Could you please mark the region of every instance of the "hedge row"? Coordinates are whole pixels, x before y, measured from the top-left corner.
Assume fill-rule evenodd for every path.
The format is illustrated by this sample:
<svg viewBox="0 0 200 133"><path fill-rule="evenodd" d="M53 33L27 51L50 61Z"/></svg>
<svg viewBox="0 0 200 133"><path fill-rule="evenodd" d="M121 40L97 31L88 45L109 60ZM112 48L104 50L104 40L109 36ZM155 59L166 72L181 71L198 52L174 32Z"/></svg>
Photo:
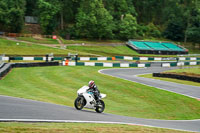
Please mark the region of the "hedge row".
<svg viewBox="0 0 200 133"><path fill-rule="evenodd" d="M161 73L153 73L153 77L162 77L171 78L183 80L191 81L195 82L199 82L200 84L200 77L195 77L184 75L173 74Z"/></svg>

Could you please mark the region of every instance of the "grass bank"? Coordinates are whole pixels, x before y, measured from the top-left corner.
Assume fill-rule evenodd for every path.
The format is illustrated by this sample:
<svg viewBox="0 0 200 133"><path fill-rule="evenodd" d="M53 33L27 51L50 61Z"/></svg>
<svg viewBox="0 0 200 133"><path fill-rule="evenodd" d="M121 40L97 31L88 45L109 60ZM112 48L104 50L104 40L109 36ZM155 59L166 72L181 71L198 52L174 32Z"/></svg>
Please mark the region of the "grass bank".
<svg viewBox="0 0 200 133"><path fill-rule="evenodd" d="M200 74L200 66L197 68L186 68L182 69L170 70L166 72L170 72L183 73L187 73L185 74L189 73Z"/></svg>
<svg viewBox="0 0 200 133"><path fill-rule="evenodd" d="M152 74L147 74L143 75L140 75L140 77L151 78L161 80L172 82L183 84L196 86L200 86L200 83L189 81L182 80L169 78L159 77L153 77ZM200 67L198 68L190 68L180 69L165 71L167 72L171 72L179 74L179 73L187 75L187 73L191 74L195 73L193 74L200 74Z"/></svg>
<svg viewBox="0 0 200 133"><path fill-rule="evenodd" d="M57 40L49 38L40 38L26 37L17 37L18 40L26 41L35 43L48 44L59 44Z"/></svg>
<svg viewBox="0 0 200 133"><path fill-rule="evenodd" d="M105 98L106 108L105 112L110 113L121 115L137 117L143 118L164 119L200 119L200 112L199 114L200 107L200 102L194 99L188 97L147 86L116 78L98 73L98 69L104 69L101 67L82 67L46 67L24 68L18 68L14 69L2 80L0 80L0 94L42 101L64 105L73 106L74 100L77 96L76 91L81 87L87 84L89 80L94 80L98 86L101 92L107 94L107 98Z"/></svg>
<svg viewBox="0 0 200 133"><path fill-rule="evenodd" d="M32 132L43 133L50 133L65 132L69 133L80 132L97 132L106 133L127 132L142 133L140 132L147 133L145 132L152 133L156 133L160 132L165 133L172 133L170 132L177 133L188 133L181 131L173 130L158 128L147 127L141 126L127 125L107 124L99 124L79 123L0 123L0 132L4 133L7 132L13 132L28 133Z"/></svg>
<svg viewBox="0 0 200 133"><path fill-rule="evenodd" d="M111 46L107 45L109 46L68 46L68 49L76 51L87 52L87 53L98 54L104 56L113 57L111 56L122 55L127 55L131 56L140 55L135 51L134 51L126 46Z"/></svg>
<svg viewBox="0 0 200 133"><path fill-rule="evenodd" d="M69 53L78 53L80 57L81 56L105 56L110 57L119 55L122 56L139 56L158 57L175 57L175 55L157 55L139 54L135 51L131 49L124 45L114 45L116 46L109 45L109 41L107 46L93 46L67 46L67 48L65 49L59 49L60 46L58 44L58 48L52 48L50 47L33 44L22 43L20 42L7 40L2 38L0 38L0 54L15 55L45 55L48 53L54 53L54 55L66 55ZM28 38L24 37L19 39L37 43L43 43L51 45L52 44L56 43L57 40L50 39L44 40L39 40L32 38ZM95 44L95 41L89 42ZM102 41L102 43L106 43L106 42ZM100 42L96 41L97 44ZM77 43L75 40L74 43ZM111 42L116 42L114 41L110 41ZM18 43L19 43L19 45L15 44ZM68 40L71 41L73 40Z"/></svg>
<svg viewBox="0 0 200 133"><path fill-rule="evenodd" d="M87 44L109 44L107 45L112 44L121 44L126 43L124 41L116 40L82 40L84 39L80 40L66 40L62 39L63 43L66 44L84 44L82 43Z"/></svg>
<svg viewBox="0 0 200 133"><path fill-rule="evenodd" d="M13 55L26 55L24 56L33 55L35 56L40 55L45 55L50 53L54 53L54 55L67 55L69 51L71 53L75 53L78 51L75 51L67 49L63 49L53 48L45 46L43 46L35 44L21 43L23 42L12 41L1 38L0 39L0 54ZM80 52L78 52L79 54L84 55L88 55L88 53Z"/></svg>

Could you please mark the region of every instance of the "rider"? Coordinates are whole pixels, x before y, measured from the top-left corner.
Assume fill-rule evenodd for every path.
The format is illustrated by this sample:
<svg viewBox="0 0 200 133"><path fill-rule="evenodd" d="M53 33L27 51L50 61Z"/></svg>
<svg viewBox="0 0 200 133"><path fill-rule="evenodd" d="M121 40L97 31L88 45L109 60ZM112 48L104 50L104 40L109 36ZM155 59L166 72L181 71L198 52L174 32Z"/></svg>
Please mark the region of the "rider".
<svg viewBox="0 0 200 133"><path fill-rule="evenodd" d="M87 90L91 90L94 94L95 100L97 100L98 101L100 96L100 92L95 84L96 83L92 80L90 81L89 81L88 85L89 89Z"/></svg>

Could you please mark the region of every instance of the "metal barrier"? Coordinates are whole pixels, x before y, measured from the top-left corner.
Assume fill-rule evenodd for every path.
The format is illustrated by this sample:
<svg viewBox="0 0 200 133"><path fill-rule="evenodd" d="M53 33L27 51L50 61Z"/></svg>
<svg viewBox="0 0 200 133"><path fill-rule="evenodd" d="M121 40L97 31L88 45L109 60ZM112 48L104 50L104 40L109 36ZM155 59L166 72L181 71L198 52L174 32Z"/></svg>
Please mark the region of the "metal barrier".
<svg viewBox="0 0 200 133"><path fill-rule="evenodd" d="M4 63L3 59L4 55L0 55L0 69L4 64Z"/></svg>

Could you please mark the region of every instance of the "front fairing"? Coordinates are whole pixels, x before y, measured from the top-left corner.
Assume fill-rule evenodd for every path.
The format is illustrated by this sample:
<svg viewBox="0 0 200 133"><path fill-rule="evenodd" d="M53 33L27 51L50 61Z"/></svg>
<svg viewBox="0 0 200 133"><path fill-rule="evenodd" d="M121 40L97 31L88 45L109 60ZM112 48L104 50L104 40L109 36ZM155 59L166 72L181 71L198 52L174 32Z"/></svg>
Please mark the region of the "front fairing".
<svg viewBox="0 0 200 133"><path fill-rule="evenodd" d="M80 88L77 92L78 95L80 95L84 93L86 93L89 88L88 86L84 86Z"/></svg>

